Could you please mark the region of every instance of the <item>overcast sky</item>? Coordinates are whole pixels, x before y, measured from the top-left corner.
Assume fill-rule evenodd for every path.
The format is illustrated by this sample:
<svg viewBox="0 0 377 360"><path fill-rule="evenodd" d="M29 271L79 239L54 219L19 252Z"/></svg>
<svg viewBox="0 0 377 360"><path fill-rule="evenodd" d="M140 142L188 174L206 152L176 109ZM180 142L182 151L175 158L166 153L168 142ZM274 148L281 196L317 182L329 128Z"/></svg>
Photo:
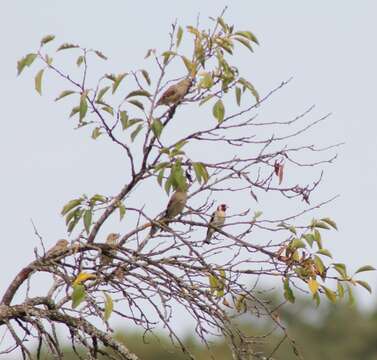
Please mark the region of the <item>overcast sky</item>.
<svg viewBox="0 0 377 360"><path fill-rule="evenodd" d="M33 249L37 244L30 221L32 217L48 246L65 235L65 226L59 212L64 202L83 192L115 191L122 182L112 176L120 157L109 145L97 146L81 132L72 130L72 122L66 118L71 109L51 101L61 87L51 83L41 98L34 90L34 69L16 78L16 61L25 54L35 49L44 35L55 34L60 42L72 42L102 50L109 58L115 72L138 67L148 48L165 48L170 24L176 17L182 25L195 23L198 13L204 19L211 15L216 16L225 5L230 5L225 19L242 29L252 30L257 36L261 45L251 58L240 59L240 64L249 69L254 84L262 94L293 75L294 79L283 97L267 110L268 117L282 121L281 116L293 116L315 103L317 114L333 113L331 120L314 133L308 135L308 142L324 145L344 141L346 145L339 149L339 159L332 167L327 168L321 200L338 192L342 196L323 212L336 220L341 231L332 237L328 247L336 258L350 265L353 270L364 264L377 265L375 229L376 216L377 150L376 86L377 80L376 20L377 3L373 1L318 0L314 1L291 0L237 1L117 1L13 1L4 2L0 16L1 51L0 62L0 96L2 127L0 147L2 204L1 208L2 241L5 250L0 253L1 274L0 291L4 289L21 266L33 259ZM375 298L360 290L361 304L372 304ZM369 273L362 277L376 287L376 274Z"/></svg>

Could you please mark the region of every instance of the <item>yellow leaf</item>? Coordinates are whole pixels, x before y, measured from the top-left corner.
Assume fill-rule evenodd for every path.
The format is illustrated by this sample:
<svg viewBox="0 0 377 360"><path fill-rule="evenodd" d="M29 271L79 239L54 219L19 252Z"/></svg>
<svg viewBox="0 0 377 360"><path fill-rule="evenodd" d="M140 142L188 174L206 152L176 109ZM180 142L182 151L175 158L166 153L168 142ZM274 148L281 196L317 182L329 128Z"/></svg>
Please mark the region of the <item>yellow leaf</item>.
<svg viewBox="0 0 377 360"><path fill-rule="evenodd" d="M314 295L318 292L319 286L318 282L315 279L311 278L310 278L308 282L308 285L310 290L312 294L313 295Z"/></svg>
<svg viewBox="0 0 377 360"><path fill-rule="evenodd" d="M96 277L96 275L85 272L81 272L76 278L73 283L73 285L77 285L82 283L86 281L87 280L91 279L95 279Z"/></svg>

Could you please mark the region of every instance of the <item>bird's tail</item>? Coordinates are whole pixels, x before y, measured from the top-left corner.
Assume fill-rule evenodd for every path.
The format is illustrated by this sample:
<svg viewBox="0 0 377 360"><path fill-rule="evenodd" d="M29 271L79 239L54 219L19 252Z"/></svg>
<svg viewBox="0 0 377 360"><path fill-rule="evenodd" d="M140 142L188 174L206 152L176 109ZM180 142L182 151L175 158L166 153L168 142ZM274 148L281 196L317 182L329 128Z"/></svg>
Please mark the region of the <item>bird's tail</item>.
<svg viewBox="0 0 377 360"><path fill-rule="evenodd" d="M169 222L167 218L163 217L157 221L160 225L160 227L158 224L154 223L152 224L151 229L149 234L151 237L155 235L159 229L161 229L166 226L167 226Z"/></svg>
<svg viewBox="0 0 377 360"><path fill-rule="evenodd" d="M209 244L213 234L213 230L212 232L210 228L207 232L206 238L205 238L204 242L205 244Z"/></svg>

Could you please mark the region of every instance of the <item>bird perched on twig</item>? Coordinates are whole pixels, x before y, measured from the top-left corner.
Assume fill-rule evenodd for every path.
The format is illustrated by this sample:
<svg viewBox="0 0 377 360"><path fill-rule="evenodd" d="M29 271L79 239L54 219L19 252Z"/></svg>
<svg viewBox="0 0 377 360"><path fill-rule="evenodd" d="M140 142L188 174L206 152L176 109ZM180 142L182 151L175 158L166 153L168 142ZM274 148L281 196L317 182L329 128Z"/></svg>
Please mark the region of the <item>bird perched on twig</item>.
<svg viewBox="0 0 377 360"><path fill-rule="evenodd" d="M61 239L57 241L55 245L48 250L45 256L47 257L58 254L59 253L67 249L69 242L65 239Z"/></svg>
<svg viewBox="0 0 377 360"><path fill-rule="evenodd" d="M213 235L216 231L217 230L211 226L213 226L219 228L220 228L224 225L225 219L227 206L226 204L222 204L217 207L216 211L212 214L209 224L207 232L206 237L206 238L203 243L209 244L211 239Z"/></svg>
<svg viewBox="0 0 377 360"><path fill-rule="evenodd" d="M101 255L100 262L101 265L103 266L111 264L114 255L115 257L116 253L116 250L115 249L111 250L105 251L105 253ZM111 247L115 247L117 244L117 240L119 239L120 235L121 234L115 233L111 233L107 236L106 240L106 244L110 246ZM108 255L104 254L107 253Z"/></svg>
<svg viewBox="0 0 377 360"><path fill-rule="evenodd" d="M187 93L192 83L192 79L190 78L185 78L177 83L170 86L162 95L158 101L156 105L156 106L163 105L172 105L177 103L182 100Z"/></svg>
<svg viewBox="0 0 377 360"><path fill-rule="evenodd" d="M187 189L181 190L183 189L177 189L173 194L170 199L167 206L166 210L164 214L158 221L162 226L167 226L170 220L177 216L182 212L186 204L187 200ZM153 236L158 230L159 226L155 224L152 224L150 232L150 236Z"/></svg>

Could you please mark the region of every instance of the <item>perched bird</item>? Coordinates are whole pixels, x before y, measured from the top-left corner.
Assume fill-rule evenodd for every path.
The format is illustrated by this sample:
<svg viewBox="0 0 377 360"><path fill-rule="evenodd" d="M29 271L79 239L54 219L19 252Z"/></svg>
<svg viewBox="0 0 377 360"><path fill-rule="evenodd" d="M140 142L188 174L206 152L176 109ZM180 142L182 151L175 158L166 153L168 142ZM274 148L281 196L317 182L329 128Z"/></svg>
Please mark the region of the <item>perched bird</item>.
<svg viewBox="0 0 377 360"><path fill-rule="evenodd" d="M101 265L103 266L111 264L114 255L115 257L116 253L116 250L115 249L111 250L105 251L105 253L101 255L100 262ZM120 235L121 234L115 233L111 233L107 236L106 240L106 244L110 246L111 247L115 247L117 244L117 240L119 239ZM106 254L107 252L107 256Z"/></svg>
<svg viewBox="0 0 377 360"><path fill-rule="evenodd" d="M188 78L185 78L177 83L170 86L162 95L158 101L156 105L156 106L163 105L172 105L178 103L187 93L192 83L192 79Z"/></svg>
<svg viewBox="0 0 377 360"><path fill-rule="evenodd" d="M224 225L225 219L227 206L226 204L222 204L217 207L216 211L212 214L209 224L218 228L220 228ZM206 238L203 243L209 244L211 239L213 235L216 231L213 227L209 226L207 231Z"/></svg>
<svg viewBox="0 0 377 360"><path fill-rule="evenodd" d="M54 246L48 250L45 256L47 257L58 254L59 253L67 249L69 242L65 239L59 239Z"/></svg>
<svg viewBox="0 0 377 360"><path fill-rule="evenodd" d="M178 215L182 212L186 204L187 200L187 190L177 189L173 194L170 199L167 206L166 210L164 214L158 221L161 225L166 226L168 225L169 221ZM157 231L159 227L157 225L153 224L150 231L150 236L153 236Z"/></svg>

